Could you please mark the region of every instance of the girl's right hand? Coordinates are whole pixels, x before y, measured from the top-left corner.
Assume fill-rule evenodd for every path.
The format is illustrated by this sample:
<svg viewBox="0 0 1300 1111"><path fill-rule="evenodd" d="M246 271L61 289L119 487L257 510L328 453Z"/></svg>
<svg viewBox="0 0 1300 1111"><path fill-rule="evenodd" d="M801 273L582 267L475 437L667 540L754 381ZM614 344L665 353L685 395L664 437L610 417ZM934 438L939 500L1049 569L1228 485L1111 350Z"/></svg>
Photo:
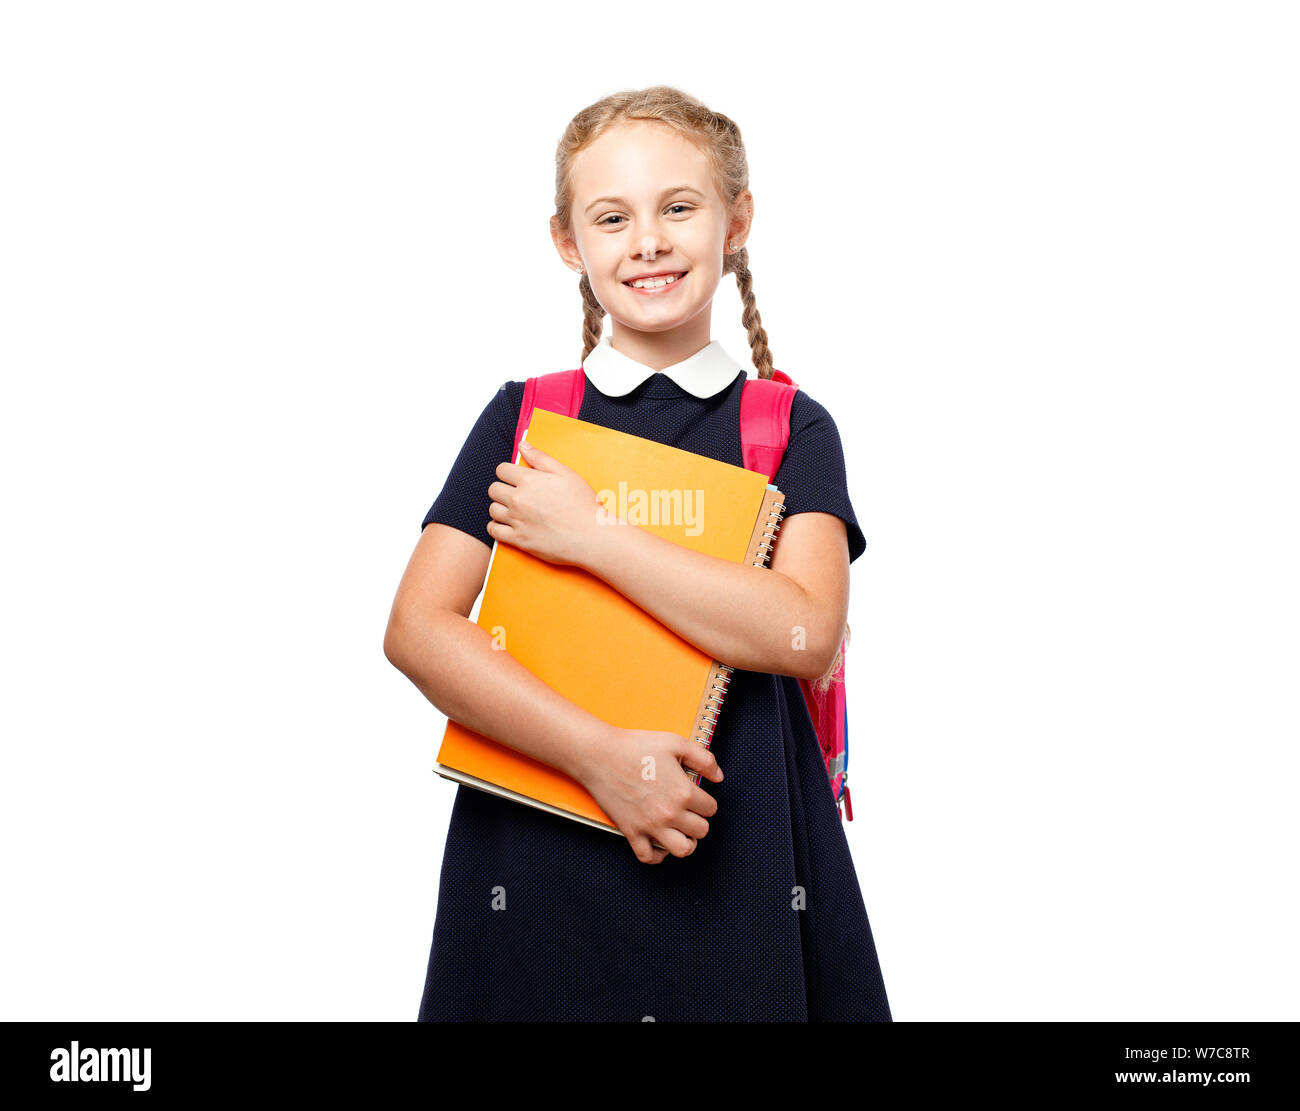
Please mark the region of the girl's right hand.
<svg viewBox="0 0 1300 1111"><path fill-rule="evenodd" d="M668 853L678 857L689 856L710 828L705 818L717 813L717 800L691 781L682 765L716 782L724 778L714 756L702 745L675 733L612 727L610 735L586 763L580 780L603 811L627 838L637 858L644 863L660 863ZM651 839L664 847L655 849Z"/></svg>

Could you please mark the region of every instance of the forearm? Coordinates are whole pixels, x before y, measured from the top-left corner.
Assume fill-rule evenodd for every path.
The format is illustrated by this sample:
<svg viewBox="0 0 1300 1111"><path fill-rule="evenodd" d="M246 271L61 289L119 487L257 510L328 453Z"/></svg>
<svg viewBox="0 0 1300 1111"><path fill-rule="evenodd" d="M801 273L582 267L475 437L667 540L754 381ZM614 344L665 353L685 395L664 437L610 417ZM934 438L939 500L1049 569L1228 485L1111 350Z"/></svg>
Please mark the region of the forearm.
<svg viewBox="0 0 1300 1111"><path fill-rule="evenodd" d="M740 564L685 548L633 524L599 526L585 567L686 640L723 663L746 670L812 677L820 674L838 646L809 594L793 579L771 569Z"/></svg>
<svg viewBox="0 0 1300 1111"><path fill-rule="evenodd" d="M494 647L493 637L482 627L455 612L441 610L403 620L392 637L389 658L444 715L460 724L581 780L588 762L608 740L610 725L551 688L506 651Z"/></svg>

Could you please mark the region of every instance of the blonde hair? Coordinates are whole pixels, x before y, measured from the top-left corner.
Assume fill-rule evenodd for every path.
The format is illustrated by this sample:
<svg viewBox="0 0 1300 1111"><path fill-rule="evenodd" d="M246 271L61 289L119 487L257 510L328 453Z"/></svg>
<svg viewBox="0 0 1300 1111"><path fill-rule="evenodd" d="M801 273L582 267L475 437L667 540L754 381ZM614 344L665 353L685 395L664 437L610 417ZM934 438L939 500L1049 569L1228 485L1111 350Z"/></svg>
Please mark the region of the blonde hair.
<svg viewBox="0 0 1300 1111"><path fill-rule="evenodd" d="M559 141L556 154L555 218L560 227L571 233L572 203L571 174L574 158L611 127L623 121L654 120L671 127L703 151L712 167L715 185L728 213L748 186L748 163L739 127L727 116L711 111L702 102L671 86L657 85L641 90L626 90L609 95L579 112L569 123ZM753 361L760 378L771 378L773 361L755 301L746 248L723 256L723 274L734 273L742 302L742 322L746 329ZM579 284L584 306L583 337L583 362L600 341L605 311L595 297L587 273L582 274Z"/></svg>
<svg viewBox="0 0 1300 1111"><path fill-rule="evenodd" d="M624 121L651 120L670 126L705 153L712 169L715 185L728 214L749 184L747 157L739 126L727 116L711 110L699 100L672 86L658 85L639 90L622 90L601 99L578 112L565 128L556 149L555 223L572 235L572 197L571 174L575 157L609 128ZM773 359L756 305L746 247L723 256L723 274L734 273L742 304L741 317L759 379L772 378ZM601 340L605 310L595 296L588 275L584 272L578 282L584 308L582 363ZM839 667L850 631L846 622L842 642L827 672L813 683L818 690L826 690Z"/></svg>

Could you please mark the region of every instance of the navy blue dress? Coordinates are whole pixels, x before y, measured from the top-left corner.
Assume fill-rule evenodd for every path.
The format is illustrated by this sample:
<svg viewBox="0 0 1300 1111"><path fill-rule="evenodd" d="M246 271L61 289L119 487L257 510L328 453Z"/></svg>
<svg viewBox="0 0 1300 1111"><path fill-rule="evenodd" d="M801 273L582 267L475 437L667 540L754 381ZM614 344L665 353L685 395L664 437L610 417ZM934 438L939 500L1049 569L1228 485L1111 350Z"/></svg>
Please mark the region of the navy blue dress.
<svg viewBox="0 0 1300 1111"><path fill-rule="evenodd" d="M796 678L736 669L710 745L726 775L721 784L700 780L719 806L692 855L651 865L638 862L627 840L469 787L457 786L444 853L431 950L419 1021L829 1021L892 1021L867 914L817 739ZM698 399L661 373L619 398L607 397L587 379L579 418L741 466L739 404L745 370L711 399ZM787 516L810 511L829 512L845 520L851 561L867 546L849 500L840 436L828 411L801 389L792 403L790 444L775 483L786 495ZM425 521L456 527L491 546L488 488L500 462L509 461L525 383L504 383L476 421ZM494 909L494 893L504 888L506 909Z"/></svg>

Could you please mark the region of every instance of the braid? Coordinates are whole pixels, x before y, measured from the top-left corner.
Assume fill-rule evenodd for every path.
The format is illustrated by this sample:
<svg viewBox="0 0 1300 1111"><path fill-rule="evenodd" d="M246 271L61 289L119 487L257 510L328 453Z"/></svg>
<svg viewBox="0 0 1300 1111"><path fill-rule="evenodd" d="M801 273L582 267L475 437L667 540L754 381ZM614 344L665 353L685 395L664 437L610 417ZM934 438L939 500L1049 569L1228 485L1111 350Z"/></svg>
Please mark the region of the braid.
<svg viewBox="0 0 1300 1111"><path fill-rule="evenodd" d="M583 300L584 311L583 332L583 352L581 362L585 363L587 357L601 341L605 309L596 298L592 289L588 276L584 271L580 280L580 290Z"/></svg>
<svg viewBox="0 0 1300 1111"><path fill-rule="evenodd" d="M731 255L725 257L725 268L735 273L737 285L743 304L742 318L751 347L753 361L760 378L771 379L773 369L773 360L756 305L752 287L752 275L748 267L747 249L742 248ZM832 684L832 678L841 666L851 637L851 628L846 620L841 640L834 657L826 672L812 682L813 689L821 693L829 689Z"/></svg>
<svg viewBox="0 0 1300 1111"><path fill-rule="evenodd" d="M727 267L735 274L737 287L742 300L742 322L745 326L754 364L757 369L759 378L768 379L772 378L773 360L767 341L767 335L761 323L761 318L756 306L752 285L752 275L748 267L747 248L743 248L727 257Z"/></svg>
<svg viewBox="0 0 1300 1111"><path fill-rule="evenodd" d="M840 646L837 649L836 655L825 673L813 681L812 687L819 692L823 692L831 686L831 678L841 666L846 651L851 639L851 630L849 625L846 621Z"/></svg>
<svg viewBox="0 0 1300 1111"><path fill-rule="evenodd" d="M734 120L672 86L658 85L644 89L618 91L584 108L570 121L556 147L555 215L551 217L552 235L558 246L564 237L572 238L573 224L571 176L573 159L609 127L622 121L653 120L671 127L694 142L708 155L718 194L730 213L750 186L747 159L740 127ZM773 358L755 301L747 250L722 255L722 274L734 273L742 307L742 321L759 379L773 378ZM583 363L601 341L606 311L596 298L585 272L579 281L583 305ZM841 641L829 670L813 682L814 688L824 692L830 685L830 678L840 666L851 633L846 620Z"/></svg>

